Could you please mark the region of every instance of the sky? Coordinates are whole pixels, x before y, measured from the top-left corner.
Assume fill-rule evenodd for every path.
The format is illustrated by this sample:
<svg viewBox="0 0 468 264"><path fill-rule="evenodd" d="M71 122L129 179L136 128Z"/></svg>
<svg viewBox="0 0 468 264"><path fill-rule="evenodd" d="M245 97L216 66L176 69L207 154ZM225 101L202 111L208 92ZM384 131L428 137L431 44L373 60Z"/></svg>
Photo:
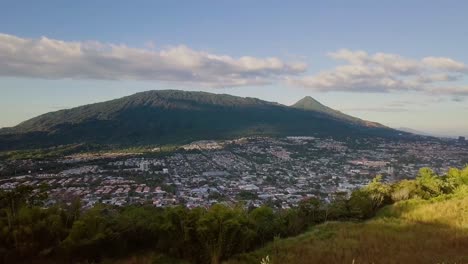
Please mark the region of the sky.
<svg viewBox="0 0 468 264"><path fill-rule="evenodd" d="M142 91L157 89L178 89L211 92L253 97L289 105L305 96L311 96L325 104L348 114L398 128L403 127L445 136L468 136L468 26L468 1L274 1L179 1L175 0L161 1L47 1L2 0L0 6L0 127L12 126L43 113L116 98Z"/></svg>

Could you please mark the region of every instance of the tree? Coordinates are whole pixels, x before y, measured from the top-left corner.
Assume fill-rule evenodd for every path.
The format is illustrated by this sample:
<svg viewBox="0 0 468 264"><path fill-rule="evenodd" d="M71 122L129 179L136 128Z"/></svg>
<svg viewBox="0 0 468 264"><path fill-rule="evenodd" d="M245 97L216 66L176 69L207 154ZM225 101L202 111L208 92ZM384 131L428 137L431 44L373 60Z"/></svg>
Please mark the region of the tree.
<svg viewBox="0 0 468 264"><path fill-rule="evenodd" d="M467 166L462 170L460 170L456 168L450 168L445 177L446 178L447 186L450 190L448 191L452 191L463 185L468 185L468 166Z"/></svg>
<svg viewBox="0 0 468 264"><path fill-rule="evenodd" d="M322 202L317 198L313 197L301 201L299 204L299 209L304 218L306 218L306 219L309 224L318 223L324 220L324 216L322 213L323 210L321 209L322 205Z"/></svg>
<svg viewBox="0 0 468 264"><path fill-rule="evenodd" d="M98 261L105 256L115 256L124 252L124 246L116 230L115 223L115 215L117 212L112 210L106 206L102 205L97 205L82 215L79 219L75 221L66 239L62 242L61 247L63 249L66 256L73 259L82 259Z"/></svg>
<svg viewBox="0 0 468 264"><path fill-rule="evenodd" d="M326 207L325 214L325 221L331 220L335 220L346 219L349 217L349 213L348 204L347 193L343 192L339 192L334 194L332 200L328 206Z"/></svg>
<svg viewBox="0 0 468 264"><path fill-rule="evenodd" d="M396 202L418 197L418 184L413 180L403 180L394 184L392 194L391 192L392 201Z"/></svg>
<svg viewBox="0 0 468 264"><path fill-rule="evenodd" d="M391 188L389 185L382 183L382 177L381 175L377 175L369 184L362 189L363 191L364 192L368 194L372 201L372 210L375 211L385 205L391 203Z"/></svg>
<svg viewBox="0 0 468 264"><path fill-rule="evenodd" d="M200 218L197 224L197 230L200 240L203 244L209 256L210 262L213 264L219 264L222 259L230 256L235 253L241 252L248 247L249 243L253 236L253 232L249 228L245 214L241 209L237 208L233 209L223 205L218 204L211 207L206 214Z"/></svg>
<svg viewBox="0 0 468 264"><path fill-rule="evenodd" d="M248 216L253 227L253 231L255 232L256 236L256 241L255 245L260 246L258 245L263 245L268 241L272 240L280 231L278 227L278 220L276 215L274 211L270 207L262 206L251 211Z"/></svg>
<svg viewBox="0 0 468 264"><path fill-rule="evenodd" d="M417 176L416 181L419 189L418 192L422 198L427 199L438 196L443 193L444 183L438 175L433 172L430 168L421 168Z"/></svg>
<svg viewBox="0 0 468 264"><path fill-rule="evenodd" d="M363 190L356 190L352 192L352 193L348 203L349 209L351 216L356 218L363 219L367 218L371 216L375 213L374 206L374 201L372 197L371 197L369 193Z"/></svg>

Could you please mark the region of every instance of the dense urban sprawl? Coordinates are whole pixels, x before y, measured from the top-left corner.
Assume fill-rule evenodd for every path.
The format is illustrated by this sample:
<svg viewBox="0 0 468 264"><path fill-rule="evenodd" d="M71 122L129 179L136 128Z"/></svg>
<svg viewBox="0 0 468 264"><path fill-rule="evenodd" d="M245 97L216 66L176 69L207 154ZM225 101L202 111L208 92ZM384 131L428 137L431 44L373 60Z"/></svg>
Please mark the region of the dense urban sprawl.
<svg viewBox="0 0 468 264"><path fill-rule="evenodd" d="M327 202L337 192L350 192L365 185L377 175L382 175L385 181L392 182L414 176L421 167L429 167L442 174L450 167L455 167L468 163L468 145L463 139L455 140L444 140L428 138L415 141L398 141L378 138L342 139L302 137L271 138L267 137L253 137L222 141L199 141L183 146L169 153L161 153L157 147L148 153L126 153L79 154L51 160L30 160L0 161L0 189L9 190L21 185L27 185L39 188L48 187L48 194L47 206L62 202L69 203L79 198L84 207L91 207L98 202L119 206L131 204L152 204L157 207L162 207L183 204L190 208L201 206L207 207L216 203L235 203L242 201L248 206L257 207L264 204L283 209L295 206L303 199L315 196Z"/></svg>

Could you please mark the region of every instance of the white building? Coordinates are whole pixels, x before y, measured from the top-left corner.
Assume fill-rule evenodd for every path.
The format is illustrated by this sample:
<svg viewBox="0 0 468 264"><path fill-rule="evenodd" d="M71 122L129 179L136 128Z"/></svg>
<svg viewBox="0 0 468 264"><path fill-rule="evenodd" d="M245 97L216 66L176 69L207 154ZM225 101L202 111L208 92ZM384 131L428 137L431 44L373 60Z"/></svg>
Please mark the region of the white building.
<svg viewBox="0 0 468 264"><path fill-rule="evenodd" d="M140 167L139 165L141 171L148 171L149 169L149 163L146 161L144 161L140 163Z"/></svg>

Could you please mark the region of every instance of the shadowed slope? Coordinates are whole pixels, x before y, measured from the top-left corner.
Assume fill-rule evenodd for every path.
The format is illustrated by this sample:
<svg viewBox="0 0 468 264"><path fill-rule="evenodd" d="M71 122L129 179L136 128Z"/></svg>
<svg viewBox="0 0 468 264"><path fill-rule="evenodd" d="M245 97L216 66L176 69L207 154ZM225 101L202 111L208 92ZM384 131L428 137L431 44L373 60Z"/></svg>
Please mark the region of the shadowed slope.
<svg viewBox="0 0 468 264"><path fill-rule="evenodd" d="M245 98L222 94L215 94L203 92L190 92L174 90L161 90L144 92L114 100L48 113L26 121L13 128L0 130L0 149L13 149L51 146L64 144L87 143L129 145L184 143L201 139L217 139L256 135L282 136L289 135L357 136L398 136L398 131L379 126L369 125L363 121L358 122L351 118L337 118L335 114L322 111L290 107L253 98Z"/></svg>

